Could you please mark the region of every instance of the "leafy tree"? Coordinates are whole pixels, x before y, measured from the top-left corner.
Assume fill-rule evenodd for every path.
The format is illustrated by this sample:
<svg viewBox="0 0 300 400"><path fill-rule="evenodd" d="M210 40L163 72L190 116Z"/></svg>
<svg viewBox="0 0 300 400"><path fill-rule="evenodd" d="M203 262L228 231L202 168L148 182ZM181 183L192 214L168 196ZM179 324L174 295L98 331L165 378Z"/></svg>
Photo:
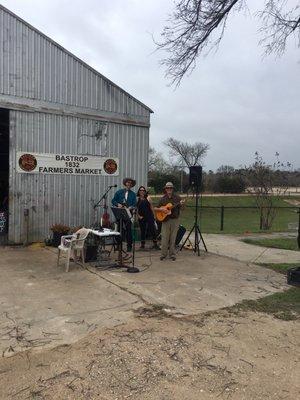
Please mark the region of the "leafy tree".
<svg viewBox="0 0 300 400"><path fill-rule="evenodd" d="M214 190L216 178L216 174L211 170L210 170L207 172L203 171L203 184L205 191L209 192L213 192Z"/></svg>
<svg viewBox="0 0 300 400"><path fill-rule="evenodd" d="M175 9L169 21L169 25L164 27L161 35L163 41L156 43L157 48L164 50L170 55L160 62L166 67L166 75L171 79L172 83L179 85L183 77L195 68L196 61L200 54L209 53L212 49L217 48L222 38L230 15L240 12L247 7L248 0L176 0L175 5ZM286 0L265 0L260 11L257 14L261 22L260 32L263 36L259 43L264 46L266 54L275 53L279 55L283 54L289 37L294 34L296 38L298 46L300 46L300 2L295 0L291 2Z"/></svg>
<svg viewBox="0 0 300 400"><path fill-rule="evenodd" d="M240 171L235 169L233 166L227 165L221 165L217 170L215 177L213 188L213 191L219 193L244 193L246 185L245 181L241 175Z"/></svg>
<svg viewBox="0 0 300 400"><path fill-rule="evenodd" d="M149 168L148 173L148 185L153 189L155 193L161 193L166 182L171 181L175 186L177 190L183 189L184 191L188 186L188 176L184 170L180 166L170 163L170 160L166 160L162 154L154 149L150 147L149 152L148 164Z"/></svg>
<svg viewBox="0 0 300 400"><path fill-rule="evenodd" d="M153 188L155 193L162 193L164 187L167 182L171 181L174 185L176 190L180 189L180 177L173 174L165 173L163 173L159 171L153 171L149 173L148 178L148 185Z"/></svg>
<svg viewBox="0 0 300 400"><path fill-rule="evenodd" d="M222 165L217 169L217 173L225 175L231 175L235 172L235 168L231 166L227 165Z"/></svg>
<svg viewBox="0 0 300 400"><path fill-rule="evenodd" d="M242 193L245 191L245 187L246 187L244 179L240 176L236 175L236 176L225 175L221 175L217 177L214 188L214 191L218 193Z"/></svg>

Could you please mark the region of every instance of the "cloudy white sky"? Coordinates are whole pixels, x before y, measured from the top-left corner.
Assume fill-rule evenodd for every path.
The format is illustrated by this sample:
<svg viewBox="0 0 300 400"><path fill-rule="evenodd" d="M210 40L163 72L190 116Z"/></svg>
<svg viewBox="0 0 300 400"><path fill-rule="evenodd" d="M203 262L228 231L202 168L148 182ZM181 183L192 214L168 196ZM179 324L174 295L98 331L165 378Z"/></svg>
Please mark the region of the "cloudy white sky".
<svg viewBox="0 0 300 400"><path fill-rule="evenodd" d="M164 77L164 69L158 64L163 54L156 52L152 37L159 39L160 32L173 8L173 0L1 0L2 4L53 39L153 109L154 113L151 118L150 142L157 150L167 152L161 142L171 136L191 142L200 141L210 144L210 149L204 163L206 169L215 169L223 164L237 167L252 162L255 151L259 151L267 161L273 162L275 152L279 151L281 160L291 162L295 168L300 168L299 145L300 127L300 51L293 38L284 56L278 60L273 56L262 59L263 50L259 45L258 22L253 15L262 0L250 0L252 8L247 15L240 13L231 18L218 52L198 61L198 65L192 74L184 79L180 87L175 90Z"/></svg>

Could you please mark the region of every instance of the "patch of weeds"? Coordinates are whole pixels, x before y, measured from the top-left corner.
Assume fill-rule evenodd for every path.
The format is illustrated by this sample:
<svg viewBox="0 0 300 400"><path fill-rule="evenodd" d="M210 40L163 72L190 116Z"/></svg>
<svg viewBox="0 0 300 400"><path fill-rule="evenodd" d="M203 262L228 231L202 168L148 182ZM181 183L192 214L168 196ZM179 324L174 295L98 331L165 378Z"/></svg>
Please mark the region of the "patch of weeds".
<svg viewBox="0 0 300 400"><path fill-rule="evenodd" d="M281 264L275 263L257 263L257 265L259 265L263 267L268 268L280 273L285 274L286 274L288 269L291 268L296 267L300 267L300 263L279 263Z"/></svg>
<svg viewBox="0 0 300 400"><path fill-rule="evenodd" d="M273 315L276 318L288 321L291 320L296 320L300 318L300 288L296 287L293 287L284 292L276 293L257 300L245 300L238 304L237 304L227 310L231 312L242 311L250 311L261 312Z"/></svg>
<svg viewBox="0 0 300 400"><path fill-rule="evenodd" d="M153 304L145 307L141 307L134 311L137 317L156 318L169 317L170 315L169 311L170 307L166 305L162 304Z"/></svg>

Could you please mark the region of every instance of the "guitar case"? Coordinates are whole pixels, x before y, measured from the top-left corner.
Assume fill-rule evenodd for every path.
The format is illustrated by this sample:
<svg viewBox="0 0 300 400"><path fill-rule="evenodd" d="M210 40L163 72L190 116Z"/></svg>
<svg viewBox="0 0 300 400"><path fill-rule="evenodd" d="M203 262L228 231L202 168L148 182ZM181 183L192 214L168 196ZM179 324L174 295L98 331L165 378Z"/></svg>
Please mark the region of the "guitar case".
<svg viewBox="0 0 300 400"><path fill-rule="evenodd" d="M296 268L291 268L287 270L287 282L289 285L293 285L300 286L300 267L294 267Z"/></svg>
<svg viewBox="0 0 300 400"><path fill-rule="evenodd" d="M180 243L183 238L184 234L186 233L186 229L183 225L179 225L179 226L176 237L175 244L177 246L179 246ZM157 221L157 227L158 225L157 234L157 239L160 240L161 240L161 229L162 223Z"/></svg>
<svg viewBox="0 0 300 400"><path fill-rule="evenodd" d="M179 246L180 243L183 238L184 234L186 233L186 229L183 225L179 225L179 228L178 229L176 238L175 243L176 246Z"/></svg>

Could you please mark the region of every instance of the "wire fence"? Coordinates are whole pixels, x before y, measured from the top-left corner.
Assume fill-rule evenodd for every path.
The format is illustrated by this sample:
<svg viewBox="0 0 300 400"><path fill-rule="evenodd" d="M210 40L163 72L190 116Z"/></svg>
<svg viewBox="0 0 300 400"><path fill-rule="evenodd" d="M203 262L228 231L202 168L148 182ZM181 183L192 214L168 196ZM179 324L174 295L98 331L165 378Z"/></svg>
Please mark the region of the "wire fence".
<svg viewBox="0 0 300 400"><path fill-rule="evenodd" d="M201 206L199 209L199 224L203 232L210 233L221 233L219 232L230 233L260 232L263 230L262 221L262 216L260 210L254 206ZM275 217L270 230L268 231L298 231L300 223L300 208L295 206L279 206L274 207L275 213ZM193 226L195 218L195 205L186 205L184 210L182 210L180 222L188 229Z"/></svg>

